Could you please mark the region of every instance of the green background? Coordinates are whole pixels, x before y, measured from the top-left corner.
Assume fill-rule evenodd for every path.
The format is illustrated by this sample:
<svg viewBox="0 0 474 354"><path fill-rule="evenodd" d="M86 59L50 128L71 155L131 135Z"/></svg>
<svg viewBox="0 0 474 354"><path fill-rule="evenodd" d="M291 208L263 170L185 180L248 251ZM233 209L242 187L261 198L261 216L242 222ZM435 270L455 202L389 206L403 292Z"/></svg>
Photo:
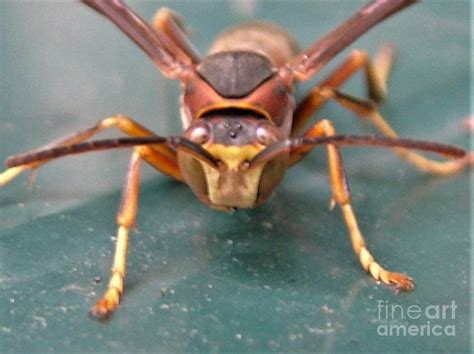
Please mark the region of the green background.
<svg viewBox="0 0 474 354"><path fill-rule="evenodd" d="M329 192L324 149L320 149L288 173L274 196L259 209L239 211L230 215L208 209L186 188L144 167L138 219L139 230L131 236L125 296L112 321L104 325L88 318L87 310L106 287L113 252L114 221L129 153L125 151L94 153L60 160L40 170L34 187L28 190L24 175L0 191L0 351L91 351L177 352L276 351L378 352L393 351L469 351L470 315L470 201L468 172L450 179L424 175L382 149L353 149L342 151L353 194L353 203L368 244L383 266L409 273L417 282L416 292L401 295L367 277L355 259L339 210L328 211ZM126 113L161 135L179 134L178 83L164 79L147 58L110 23L79 3L4 3L0 3L1 64L0 159L39 146L116 113ZM385 40L397 45L398 54L390 84L389 100L381 110L401 135L469 146L469 140L459 123L469 115L470 3L445 1L420 3L376 28L354 45L372 52ZM198 49L204 53L216 33L233 23L252 18L269 19L289 29L305 47L354 12L360 4L355 2L242 2L133 2L133 7L148 20L159 6L167 5L183 15ZM422 326L430 319L423 315L419 320L379 315L378 302L389 305L418 306L457 304L455 318L430 320L431 325L455 326L455 336L379 336L377 331L386 324ZM328 104L318 116L332 119L340 133L365 132L354 116L334 104ZM363 82L358 76L343 90L356 95L364 95ZM330 67L343 59L342 53Z"/></svg>

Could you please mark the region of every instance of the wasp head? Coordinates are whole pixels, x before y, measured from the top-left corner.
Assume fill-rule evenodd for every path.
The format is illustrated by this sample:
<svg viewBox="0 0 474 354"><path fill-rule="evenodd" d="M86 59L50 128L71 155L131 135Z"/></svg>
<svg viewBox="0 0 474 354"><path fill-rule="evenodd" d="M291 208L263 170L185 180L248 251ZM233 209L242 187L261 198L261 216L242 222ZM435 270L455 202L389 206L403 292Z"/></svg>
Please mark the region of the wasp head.
<svg viewBox="0 0 474 354"><path fill-rule="evenodd" d="M190 126L184 133L184 137L200 145L213 156L217 163L217 167L212 166L185 152L178 152L178 159L181 171L186 182L201 201L216 209L232 210L236 208L249 208L260 204L266 200L280 182L288 166L288 154L283 154L266 163L254 166L249 163L256 155L272 144L283 139L284 135L275 124L263 118L250 114L229 111L224 113L215 113L200 119Z"/></svg>

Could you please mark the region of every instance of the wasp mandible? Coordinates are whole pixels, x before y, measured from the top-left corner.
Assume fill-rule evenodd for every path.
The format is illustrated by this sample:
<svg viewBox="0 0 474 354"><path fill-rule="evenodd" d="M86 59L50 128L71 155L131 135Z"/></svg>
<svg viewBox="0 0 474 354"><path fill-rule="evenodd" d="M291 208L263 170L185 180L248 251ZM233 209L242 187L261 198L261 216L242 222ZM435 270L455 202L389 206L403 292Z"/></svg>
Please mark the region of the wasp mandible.
<svg viewBox="0 0 474 354"><path fill-rule="evenodd" d="M394 52L390 46L383 46L372 60L365 51L355 50L297 104L294 95L296 82L310 80L335 56L376 24L412 4L415 0L375 0L362 7L349 19L304 50L300 50L297 41L285 30L275 25L263 22L252 22L232 27L218 36L205 57L201 57L190 42L180 17L167 8L160 9L150 24L146 22L120 0L83 0L84 3L110 20L142 49L167 78L177 80L181 83L180 113L184 131L180 136L160 137L127 116L120 115L107 118L88 128L37 150L10 157L6 162L8 169L0 175L0 188L28 169L34 170L55 158L67 155L114 148L133 147L121 203L117 217L118 231L111 277L106 292L90 310L90 314L100 319L109 317L117 307L124 290L127 244L130 228L135 224L138 202L140 167L143 160L164 174L189 186L200 201L213 208L229 212L238 208L253 208L266 201L281 181L286 170L300 161L318 145L326 145L330 183L332 191L331 206L339 205L348 229L353 249L363 268L375 279L404 291L414 290L414 282L408 275L383 269L368 249L351 205L351 195L339 147L349 145L367 145L389 147L403 159L424 171L435 174L455 174L471 164L474 157L460 148L438 143L400 138L378 111L378 106L386 95L386 84ZM381 135L337 135L331 120L322 120L304 130L311 117L329 100L335 101L378 129ZM361 99L343 93L338 88L360 70L367 78L368 98ZM117 128L130 137L115 139L88 141L94 134L110 128ZM453 159L441 162L425 158L412 150L430 151Z"/></svg>

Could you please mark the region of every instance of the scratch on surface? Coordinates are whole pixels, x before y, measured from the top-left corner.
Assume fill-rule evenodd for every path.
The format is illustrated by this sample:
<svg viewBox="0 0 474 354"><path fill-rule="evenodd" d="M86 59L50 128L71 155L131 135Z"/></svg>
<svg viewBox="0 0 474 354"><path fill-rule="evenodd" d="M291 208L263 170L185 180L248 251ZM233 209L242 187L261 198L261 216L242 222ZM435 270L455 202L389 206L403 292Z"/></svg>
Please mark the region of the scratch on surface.
<svg viewBox="0 0 474 354"><path fill-rule="evenodd" d="M47 323L45 318L38 316L34 316L33 314L32 318L36 321L38 321L41 325L41 326L45 328L46 326L47 328Z"/></svg>
<svg viewBox="0 0 474 354"><path fill-rule="evenodd" d="M1 332L10 334L12 333L12 329L11 328L2 326L3 327L0 327Z"/></svg>

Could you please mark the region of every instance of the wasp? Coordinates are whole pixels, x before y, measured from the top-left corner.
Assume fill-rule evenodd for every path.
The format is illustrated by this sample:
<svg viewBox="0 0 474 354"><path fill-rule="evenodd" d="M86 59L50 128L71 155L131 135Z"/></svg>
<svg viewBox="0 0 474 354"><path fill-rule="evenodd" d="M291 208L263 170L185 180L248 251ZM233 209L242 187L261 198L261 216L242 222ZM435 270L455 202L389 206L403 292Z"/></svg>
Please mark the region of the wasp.
<svg viewBox="0 0 474 354"><path fill-rule="evenodd" d="M179 136L164 137L157 135L127 116L119 115L106 118L88 128L36 150L10 157L6 162L8 169L0 174L0 188L27 170L35 170L53 159L68 155L100 150L133 147L116 222L118 226L115 253L109 284L104 294L91 308L90 314L99 319L108 318L117 308L124 291L128 234L136 221L141 163L145 162L164 174L189 186L199 200L210 207L224 211L232 211L239 208L253 208L265 202L280 183L288 169L299 162L316 147L322 145L326 147L331 191L330 207L339 206L346 224L354 252L361 265L373 278L402 291L412 291L415 285L412 278L403 273L390 271L381 266L368 249L351 203L351 194L340 151L341 146L377 146L390 148L403 159L423 171L443 175L455 174L473 163L474 156L461 148L439 143L400 138L379 112L378 107L386 95L386 85L394 52L391 46L383 46L372 59L365 51L355 50L338 66L308 92L299 103L294 96L296 83L310 80L341 51L375 25L412 4L415 0L374 0L362 7L350 18L302 51L297 42L285 29L266 22L251 22L231 27L216 38L206 56L201 57L189 40L181 18L169 9L161 7L150 24L143 20L130 8L119 0L83 0L84 3L111 21L143 50L166 77L179 81L181 86L180 109L183 131ZM309 126L310 118L328 101L335 101L378 129L380 135L338 135L331 120L323 119ZM360 99L341 92L338 88L360 70L366 77L368 97ZM116 127L128 137L89 141L97 132ZM433 152L450 159L445 161L431 160L412 150Z"/></svg>

